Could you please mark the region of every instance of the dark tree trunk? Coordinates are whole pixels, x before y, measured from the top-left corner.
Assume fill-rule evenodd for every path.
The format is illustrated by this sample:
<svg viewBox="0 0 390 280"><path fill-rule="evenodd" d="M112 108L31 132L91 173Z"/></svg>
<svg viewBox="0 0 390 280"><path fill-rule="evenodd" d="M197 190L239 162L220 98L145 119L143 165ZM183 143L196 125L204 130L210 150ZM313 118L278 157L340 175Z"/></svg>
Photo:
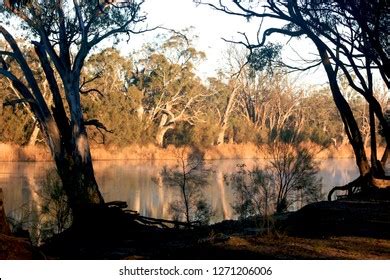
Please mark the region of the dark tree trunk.
<svg viewBox="0 0 390 280"><path fill-rule="evenodd" d="M56 164L71 206L73 213L74 219L77 220L84 208L93 205L100 205L104 204L104 200L100 192L94 175L94 171L92 161L88 139L81 108L79 90L79 76L76 72L75 76L70 74L68 79L70 83L66 84L65 90L68 103L70 106L70 118L68 140L63 142L62 152L61 155L55 157ZM60 125L68 120L66 119L56 122Z"/></svg>
<svg viewBox="0 0 390 280"><path fill-rule="evenodd" d="M75 150L73 155L65 155L65 157L60 158L56 158L56 164L59 175L63 183L64 189L66 192L70 206L72 210L74 221L78 221L78 218L82 216L83 209L96 205L102 205L104 202L103 198L100 193L98 187L94 174L91 158L84 158Z"/></svg>
<svg viewBox="0 0 390 280"><path fill-rule="evenodd" d="M387 162L389 154L389 148L390 150L389 146L390 144L386 144L388 145L385 148L385 150L381 159L381 162L382 166L385 166Z"/></svg>
<svg viewBox="0 0 390 280"><path fill-rule="evenodd" d="M77 222L82 215L83 209L92 205L101 205L105 203L100 192L95 178L86 129L84 123L80 101L79 86L79 79L80 75L79 71L59 73L63 82L66 97L70 112L70 118L67 116L60 92L57 80L47 58L46 53L41 44L36 44L35 49L45 73L53 98L54 105L51 109L54 120L46 131L49 146L53 155L59 175L63 183L64 189L68 197L69 204L72 210L74 222Z"/></svg>
<svg viewBox="0 0 390 280"><path fill-rule="evenodd" d="M327 53L326 48L316 37L311 38L316 45L322 60L323 65L327 74L333 98L341 117L344 124L346 134L347 134L350 144L352 145L355 157L356 163L359 169L360 176L365 177L372 172L365 152L364 145L360 131L355 119L352 111L348 103L345 99L341 92L340 88L337 81L337 74L333 68L331 64L330 59Z"/></svg>
<svg viewBox="0 0 390 280"><path fill-rule="evenodd" d="M370 136L371 156L371 165L373 173L379 175L383 177L384 176L383 171L378 165L377 153L376 138L376 130L375 115L371 105L370 107L369 105L369 110L370 130Z"/></svg>

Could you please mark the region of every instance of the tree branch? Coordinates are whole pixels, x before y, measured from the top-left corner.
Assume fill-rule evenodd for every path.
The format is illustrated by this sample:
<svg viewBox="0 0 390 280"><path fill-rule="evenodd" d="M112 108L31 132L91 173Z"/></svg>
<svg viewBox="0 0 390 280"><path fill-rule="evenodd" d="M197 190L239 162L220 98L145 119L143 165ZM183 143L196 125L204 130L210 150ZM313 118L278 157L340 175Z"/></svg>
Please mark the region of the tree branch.
<svg viewBox="0 0 390 280"><path fill-rule="evenodd" d="M99 120L95 119L91 119L89 120L85 120L84 123L85 126L93 126L97 128L98 130L101 129L109 133L113 133L113 130L108 130L105 125L100 122Z"/></svg>

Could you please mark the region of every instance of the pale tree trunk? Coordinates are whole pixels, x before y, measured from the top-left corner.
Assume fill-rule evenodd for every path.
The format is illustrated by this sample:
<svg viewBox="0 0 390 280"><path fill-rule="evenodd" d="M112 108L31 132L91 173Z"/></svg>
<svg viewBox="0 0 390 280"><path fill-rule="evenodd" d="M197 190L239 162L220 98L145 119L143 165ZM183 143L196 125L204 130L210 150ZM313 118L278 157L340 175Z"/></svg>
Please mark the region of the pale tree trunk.
<svg viewBox="0 0 390 280"><path fill-rule="evenodd" d="M156 133L155 139L156 143L159 147L163 147L164 145L164 139L166 132L175 127L175 124L173 120L168 118L170 117L165 113L161 116L161 118L159 124L159 126ZM167 111L171 111L171 107L167 106Z"/></svg>
<svg viewBox="0 0 390 280"><path fill-rule="evenodd" d="M174 128L174 126L172 125L168 126L159 127L156 134L156 143L159 147L163 147L164 145L164 139L165 135L169 130Z"/></svg>
<svg viewBox="0 0 390 280"><path fill-rule="evenodd" d="M27 104L23 103L23 106L31 116L32 119L34 123L34 125L32 133L30 135L27 145L31 146L35 145L40 130L38 121L35 116L34 114ZM10 87L12 91L15 96L16 97L20 99L22 98L18 91L17 90L14 86L12 82L8 78L9 86Z"/></svg>
<svg viewBox="0 0 390 280"><path fill-rule="evenodd" d="M370 138L369 135L364 135L364 140L363 144L364 143L363 145L366 149L369 145Z"/></svg>
<svg viewBox="0 0 390 280"><path fill-rule="evenodd" d="M262 105L262 116L260 122L260 129L264 131L267 129L266 123L267 119L268 109L268 105L266 102L263 107Z"/></svg>
<svg viewBox="0 0 390 280"><path fill-rule="evenodd" d="M217 145L222 145L224 143L225 135L226 127L221 127L218 133L217 140Z"/></svg>
<svg viewBox="0 0 390 280"><path fill-rule="evenodd" d="M36 144L39 132L40 132L40 130L39 126L37 122L34 122L34 127L32 133L30 135L28 143L28 146L34 146Z"/></svg>
<svg viewBox="0 0 390 280"><path fill-rule="evenodd" d="M225 190L224 177L222 171L218 171L216 174L217 184L219 191L221 199L222 210L223 216L223 220L230 219L231 219L231 207L228 202Z"/></svg>
<svg viewBox="0 0 390 280"><path fill-rule="evenodd" d="M32 118L34 121L34 127L32 132L30 135L28 143L29 146L33 146L36 144L40 130L39 122L36 119L33 113L29 110L32 116ZM48 106L49 107L51 107L53 104L53 100L50 93L48 86L49 86L47 80L46 80L42 82L43 86L43 95L45 99Z"/></svg>
<svg viewBox="0 0 390 280"><path fill-rule="evenodd" d="M224 143L225 133L226 130L228 125L229 118L231 114L235 101L235 99L239 89L239 86L236 85L229 96L229 98L220 123L220 129L218 133L217 144L217 145L221 145Z"/></svg>
<svg viewBox="0 0 390 280"><path fill-rule="evenodd" d="M136 109L135 111L139 120L141 121L143 120L145 111L143 106L142 105L141 103Z"/></svg>

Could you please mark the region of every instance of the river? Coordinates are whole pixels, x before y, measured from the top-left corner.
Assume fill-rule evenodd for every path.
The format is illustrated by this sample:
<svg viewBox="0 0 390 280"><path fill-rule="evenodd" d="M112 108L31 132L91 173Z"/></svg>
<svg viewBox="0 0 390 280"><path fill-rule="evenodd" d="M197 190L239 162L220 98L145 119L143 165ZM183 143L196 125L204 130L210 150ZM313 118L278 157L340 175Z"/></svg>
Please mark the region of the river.
<svg viewBox="0 0 390 280"><path fill-rule="evenodd" d="M96 161L94 164L96 177L102 193L106 201L120 200L128 203L129 209L137 211L142 215L152 217L170 219L171 215L169 207L172 202L180 198L180 193L177 188L165 186L159 175L164 165L172 165L174 162L164 161ZM6 214L14 220L22 220L28 211L35 211L39 208L41 198L38 192L48 171L54 168L51 162L0 162L0 185L4 192L4 203ZM214 212L213 222L235 217L231 206L234 194L230 186L225 182L224 177L237 171L237 164L245 163L249 167L256 164L263 165L265 161L243 160L218 160L206 162L212 171L208 179L209 184L204 189L204 194ZM331 187L337 185L342 185L358 176L358 172L353 159L327 159L319 162L320 171L318 175L322 180L324 198Z"/></svg>

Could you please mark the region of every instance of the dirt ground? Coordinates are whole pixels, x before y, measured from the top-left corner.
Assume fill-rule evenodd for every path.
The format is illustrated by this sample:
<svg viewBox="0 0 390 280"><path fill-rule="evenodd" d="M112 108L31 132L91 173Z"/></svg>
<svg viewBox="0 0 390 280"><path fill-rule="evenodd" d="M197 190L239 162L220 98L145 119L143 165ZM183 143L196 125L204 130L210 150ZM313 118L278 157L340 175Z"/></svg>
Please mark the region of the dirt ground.
<svg viewBox="0 0 390 280"><path fill-rule="evenodd" d="M225 221L214 225L193 229L163 228L153 225L141 224L137 215L126 214L117 209L94 216L97 218L77 229L70 229L59 235L54 237L41 247L31 249L30 257L44 259L198 259L202 260L213 259L373 259L390 259L390 202L322 202L309 205L296 212L275 217L271 227L266 231L258 217L240 221ZM9 254L9 248L17 241L8 239L0 239L0 242L7 241L10 246L0 246L0 258L18 259L18 254Z"/></svg>
<svg viewBox="0 0 390 280"><path fill-rule="evenodd" d="M299 238L297 237L271 235L272 236L235 236L224 242L210 245L221 250L231 251L228 254L234 256L235 254L243 256L247 254L252 257L275 259L390 259L390 240L373 238L353 237L333 237L322 239Z"/></svg>

